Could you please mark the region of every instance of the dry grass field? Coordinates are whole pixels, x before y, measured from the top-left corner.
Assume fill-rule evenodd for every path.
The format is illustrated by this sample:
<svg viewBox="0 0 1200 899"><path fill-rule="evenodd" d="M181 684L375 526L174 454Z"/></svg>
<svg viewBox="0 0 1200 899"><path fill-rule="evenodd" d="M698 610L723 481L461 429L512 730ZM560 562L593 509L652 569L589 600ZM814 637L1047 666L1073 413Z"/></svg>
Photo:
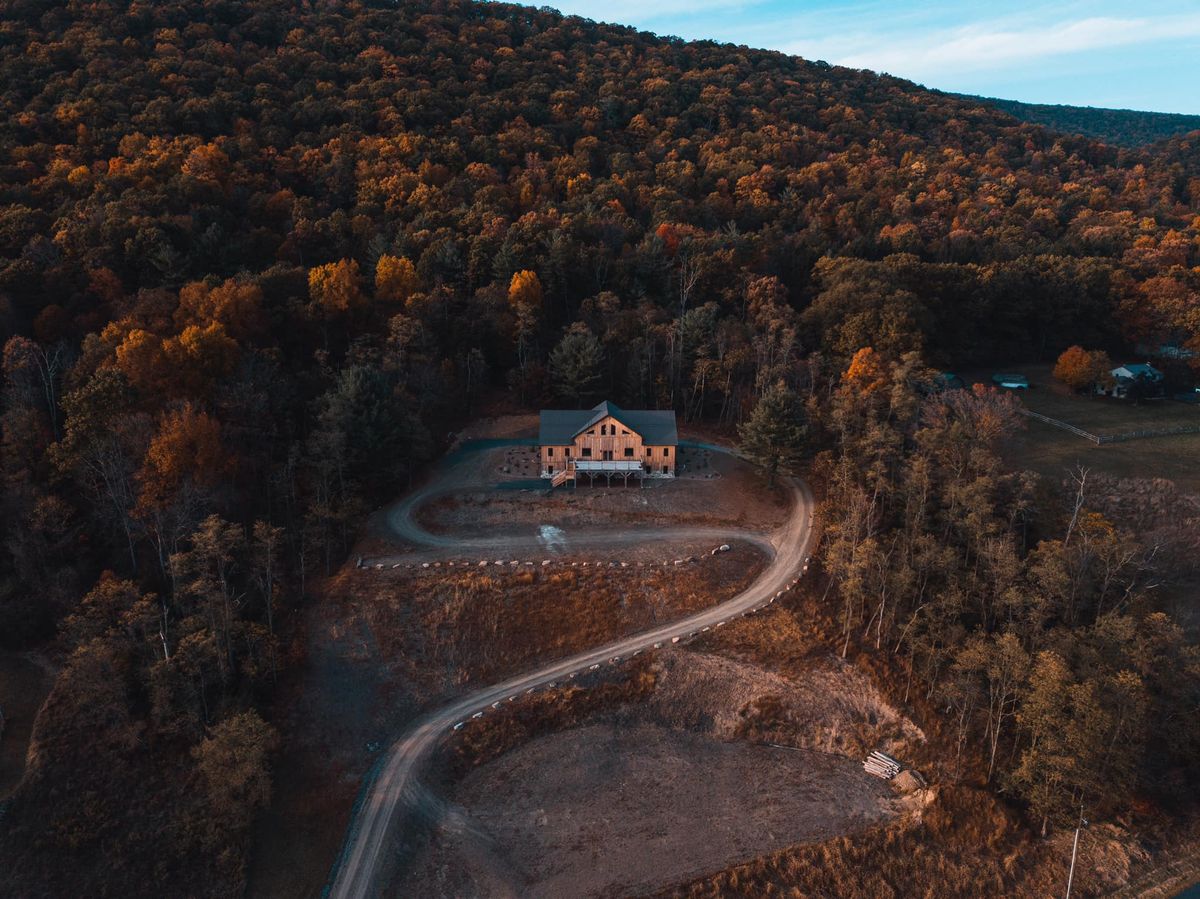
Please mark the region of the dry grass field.
<svg viewBox="0 0 1200 899"><path fill-rule="evenodd" d="M1016 370L1027 375L1032 389L1017 392L1023 403L1032 411L1067 422L1095 434L1104 435L1149 429L1168 428L1200 424L1200 405L1192 405L1164 399L1143 401L1137 404L1121 399L1075 393L1052 377L1052 365L1017 366Z"/></svg>
<svg viewBox="0 0 1200 899"><path fill-rule="evenodd" d="M1034 471L1057 482L1067 477L1069 472L1079 466L1120 479L1147 479L1160 478L1172 481L1182 490L1192 493L1200 493L1200 434L1157 437L1098 446L1082 438L1038 421L1029 421L1026 429L1015 436L1005 451L1006 461L1015 467Z"/></svg>
<svg viewBox="0 0 1200 899"><path fill-rule="evenodd" d="M1200 493L1200 434L1158 436L1101 445L1031 418L1006 448L1007 461L1015 467L1028 469L1058 481L1078 465L1117 478L1165 478L1173 481L1183 490ZM1050 365L1017 365L1005 369L1027 374L1032 388L1016 393L1029 410L1063 421L1099 436L1153 429L1200 426L1200 406L1164 400L1134 404L1112 398L1078 395L1053 379ZM990 384L991 370L979 370L963 374L968 384L977 381Z"/></svg>

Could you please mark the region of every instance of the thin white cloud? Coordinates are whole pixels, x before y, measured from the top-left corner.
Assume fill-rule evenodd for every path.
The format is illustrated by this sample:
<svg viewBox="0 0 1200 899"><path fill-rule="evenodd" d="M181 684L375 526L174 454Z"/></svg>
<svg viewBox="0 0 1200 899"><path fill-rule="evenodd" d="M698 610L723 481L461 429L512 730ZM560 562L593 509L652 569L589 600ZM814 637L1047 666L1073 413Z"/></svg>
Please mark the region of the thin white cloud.
<svg viewBox="0 0 1200 899"><path fill-rule="evenodd" d="M1069 54L1200 37L1200 13L1154 18L1093 17L1048 23L981 22L955 28L900 34L865 31L809 41L792 41L783 49L811 59L823 59L847 66L877 70L921 80L973 72L1010 68L1016 64Z"/></svg>

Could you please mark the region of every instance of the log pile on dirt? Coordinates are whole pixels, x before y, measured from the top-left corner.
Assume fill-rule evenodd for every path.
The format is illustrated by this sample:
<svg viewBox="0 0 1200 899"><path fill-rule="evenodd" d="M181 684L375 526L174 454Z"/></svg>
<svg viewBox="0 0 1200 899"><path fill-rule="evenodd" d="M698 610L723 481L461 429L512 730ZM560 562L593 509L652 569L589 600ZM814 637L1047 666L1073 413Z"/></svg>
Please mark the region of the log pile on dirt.
<svg viewBox="0 0 1200 899"><path fill-rule="evenodd" d="M863 768L867 773L885 780L890 780L900 773L902 767L899 762L883 753L874 750L863 763Z"/></svg>

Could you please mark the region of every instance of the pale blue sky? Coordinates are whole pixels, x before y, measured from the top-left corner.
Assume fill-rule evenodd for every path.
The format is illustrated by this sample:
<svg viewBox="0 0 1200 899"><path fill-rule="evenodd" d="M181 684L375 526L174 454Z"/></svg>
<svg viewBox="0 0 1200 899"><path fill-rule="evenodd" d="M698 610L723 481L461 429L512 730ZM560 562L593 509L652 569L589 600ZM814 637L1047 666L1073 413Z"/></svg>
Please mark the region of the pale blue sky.
<svg viewBox="0 0 1200 899"><path fill-rule="evenodd" d="M902 2L898 0L559 0L551 3L563 12L691 39L705 38L779 50L833 63L891 73L939 89L1034 102L1130 108L1200 114L1200 0L1150 0L1140 3L1100 0L1050 3L1043 0Z"/></svg>

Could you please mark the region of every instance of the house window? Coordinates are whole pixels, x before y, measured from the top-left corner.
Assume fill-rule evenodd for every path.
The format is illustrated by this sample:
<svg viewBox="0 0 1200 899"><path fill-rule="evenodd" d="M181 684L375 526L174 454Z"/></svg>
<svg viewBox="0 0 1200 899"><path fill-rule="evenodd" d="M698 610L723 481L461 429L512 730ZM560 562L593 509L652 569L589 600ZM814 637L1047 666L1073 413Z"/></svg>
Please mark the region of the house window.
<svg viewBox="0 0 1200 899"><path fill-rule="evenodd" d="M582 456L586 458L591 457L592 452L590 447L584 447L582 450Z"/></svg>
<svg viewBox="0 0 1200 899"><path fill-rule="evenodd" d="M625 457L633 457L634 451L632 447L626 447L624 451Z"/></svg>
<svg viewBox="0 0 1200 899"><path fill-rule="evenodd" d="M570 459L571 453L571 448L566 446L565 451L565 456Z"/></svg>
<svg viewBox="0 0 1200 899"><path fill-rule="evenodd" d="M555 470L553 465L549 466L548 467L548 474L553 475Z"/></svg>
<svg viewBox="0 0 1200 899"><path fill-rule="evenodd" d="M630 432L622 428L621 432L622 436L630 436Z"/></svg>
<svg viewBox="0 0 1200 899"><path fill-rule="evenodd" d="M670 448L668 447L664 447L663 452L663 454L664 458L669 457L670 453Z"/></svg>
<svg viewBox="0 0 1200 899"><path fill-rule="evenodd" d="M663 465L665 466L662 466L662 473L667 475L668 471L668 466Z"/></svg>
<svg viewBox="0 0 1200 899"><path fill-rule="evenodd" d="M553 447L547 447L546 452L547 458L552 458L554 455L554 451Z"/></svg>
<svg viewBox="0 0 1200 899"><path fill-rule="evenodd" d="M651 447L646 447L645 450L645 455L650 458L652 451Z"/></svg>

